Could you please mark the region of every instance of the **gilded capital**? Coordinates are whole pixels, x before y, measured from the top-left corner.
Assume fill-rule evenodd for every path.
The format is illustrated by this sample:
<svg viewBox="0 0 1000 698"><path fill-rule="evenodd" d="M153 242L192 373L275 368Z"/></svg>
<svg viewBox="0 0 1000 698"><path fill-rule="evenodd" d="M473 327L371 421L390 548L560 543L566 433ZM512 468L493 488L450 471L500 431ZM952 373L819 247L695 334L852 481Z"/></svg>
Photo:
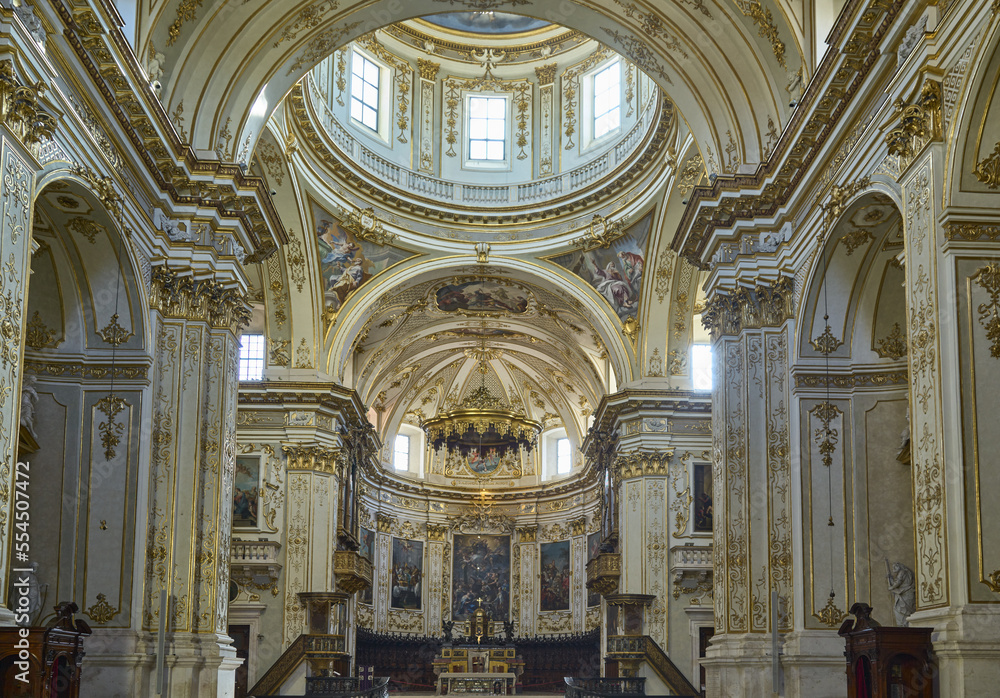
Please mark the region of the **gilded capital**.
<svg viewBox="0 0 1000 698"><path fill-rule="evenodd" d="M635 452L618 455L615 459L613 467L617 473L617 479L624 480L649 475L656 475L663 476L667 475L670 459L674 453L673 449L661 452Z"/></svg>
<svg viewBox="0 0 1000 698"><path fill-rule="evenodd" d="M40 98L47 87L44 83L38 82L33 85L22 85L15 76L13 62L9 59L5 59L0 62L0 116L5 124L25 146L33 146L52 137L56 124L56 119L41 107Z"/></svg>
<svg viewBox="0 0 1000 698"><path fill-rule="evenodd" d="M544 86L554 83L557 67L555 63L535 67L535 73L540 85Z"/></svg>
<svg viewBox="0 0 1000 698"><path fill-rule="evenodd" d="M435 81L441 64L425 59L418 59L418 69L421 80Z"/></svg>
<svg viewBox="0 0 1000 698"><path fill-rule="evenodd" d="M302 470L325 473L336 473L340 455L339 450L318 445L313 444L309 445L282 445L282 452L286 456L287 470Z"/></svg>
<svg viewBox="0 0 1000 698"><path fill-rule="evenodd" d="M536 524L532 526L517 527L516 531L518 535L518 541L522 543L532 542L536 541L538 528Z"/></svg>
<svg viewBox="0 0 1000 698"><path fill-rule="evenodd" d="M447 525L441 524L435 524L429 523L426 524L427 536L427 541L435 541L442 542L446 540L446 535L449 528Z"/></svg>
<svg viewBox="0 0 1000 698"><path fill-rule="evenodd" d="M570 522L571 531L573 536L577 536L584 535L586 531L586 517L581 517Z"/></svg>
<svg viewBox="0 0 1000 698"><path fill-rule="evenodd" d="M380 512L376 514L376 524L378 532L389 533L395 520L393 516Z"/></svg>
<svg viewBox="0 0 1000 698"><path fill-rule="evenodd" d="M924 145L932 140L937 140L942 137L941 96L941 83L928 79L923 85L919 95L913 103L909 104L900 99L895 104L898 124L888 132L885 138L889 153L895 155L908 162L917 154Z"/></svg>
<svg viewBox="0 0 1000 698"><path fill-rule="evenodd" d="M794 285L792 278L782 276L771 284L757 284L754 288L740 287L730 294L717 294L710 299L702 315L703 325L710 331L713 341L720 336L737 334L744 329L779 326L788 319L793 317Z"/></svg>
<svg viewBox="0 0 1000 698"><path fill-rule="evenodd" d="M245 293L236 288L228 287L212 279L196 280L191 269L177 270L161 265L153 268L150 285L150 305L167 317L206 321L214 327L227 328L235 332L248 323L250 318L249 304Z"/></svg>

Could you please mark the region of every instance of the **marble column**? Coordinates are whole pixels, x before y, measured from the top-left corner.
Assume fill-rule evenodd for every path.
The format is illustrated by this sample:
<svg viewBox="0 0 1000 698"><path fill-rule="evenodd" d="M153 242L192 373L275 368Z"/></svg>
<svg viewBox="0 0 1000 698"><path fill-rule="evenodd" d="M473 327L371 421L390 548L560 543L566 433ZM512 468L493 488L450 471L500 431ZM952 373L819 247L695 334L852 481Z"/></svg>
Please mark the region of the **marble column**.
<svg viewBox="0 0 1000 698"><path fill-rule="evenodd" d="M150 634L146 654L155 653L153 638L161 621L167 623L169 653L166 694L180 698L232 695L238 659L227 633L229 564L237 402L237 333L249 314L243 293L191 269L161 265L153 269L150 296L154 317L155 354L153 372L149 510L142 628ZM159 619L161 590L168 593L167 619ZM143 692L153 694L156 680L150 671L144 679Z"/></svg>
<svg viewBox="0 0 1000 698"><path fill-rule="evenodd" d="M758 696L771 694L770 633L772 629L771 591L778 591L778 631L790 630L793 622L791 591L792 565L788 358L792 332L791 313L794 282L783 276L771 283L735 289L712 296L702 317L712 334L714 365L713 390L714 569L715 635L704 661L709 696Z"/></svg>

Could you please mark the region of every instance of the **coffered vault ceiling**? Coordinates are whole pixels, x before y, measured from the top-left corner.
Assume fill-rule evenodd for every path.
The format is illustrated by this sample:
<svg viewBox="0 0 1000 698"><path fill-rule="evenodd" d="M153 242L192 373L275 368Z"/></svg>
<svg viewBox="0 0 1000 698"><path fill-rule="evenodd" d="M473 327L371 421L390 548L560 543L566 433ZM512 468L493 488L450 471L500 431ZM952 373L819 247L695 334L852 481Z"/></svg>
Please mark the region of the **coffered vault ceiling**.
<svg viewBox="0 0 1000 698"><path fill-rule="evenodd" d="M481 381L475 369L481 353L489 356L487 385L504 399L524 408L529 416L550 426L563 425L578 438L585 432L587 417L605 392L608 368L603 341L571 295L542 287L537 281L495 275L487 267L482 275L460 274L414 284L386 295L387 301L367 320L356 347L356 388L367 404L373 405L383 418L383 432L393 433L401 420L418 421L456 403Z"/></svg>

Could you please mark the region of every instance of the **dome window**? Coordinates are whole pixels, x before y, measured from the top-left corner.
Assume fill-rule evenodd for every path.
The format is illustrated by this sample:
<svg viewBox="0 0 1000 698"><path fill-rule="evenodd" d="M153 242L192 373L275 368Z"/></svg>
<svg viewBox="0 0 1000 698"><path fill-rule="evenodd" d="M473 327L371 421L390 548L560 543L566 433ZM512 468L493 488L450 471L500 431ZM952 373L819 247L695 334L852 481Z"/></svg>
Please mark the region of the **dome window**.
<svg viewBox="0 0 1000 698"><path fill-rule="evenodd" d="M352 61L351 100L351 118L377 133L379 129L379 99L381 71L378 65L355 50Z"/></svg>
<svg viewBox="0 0 1000 698"><path fill-rule="evenodd" d="M617 130L621 121L621 67L620 62L616 61L594 74L593 79L593 136L596 140Z"/></svg>
<svg viewBox="0 0 1000 698"><path fill-rule="evenodd" d="M468 100L468 144L470 161L502 162L506 160L507 112L507 99L503 97L491 97L471 96Z"/></svg>

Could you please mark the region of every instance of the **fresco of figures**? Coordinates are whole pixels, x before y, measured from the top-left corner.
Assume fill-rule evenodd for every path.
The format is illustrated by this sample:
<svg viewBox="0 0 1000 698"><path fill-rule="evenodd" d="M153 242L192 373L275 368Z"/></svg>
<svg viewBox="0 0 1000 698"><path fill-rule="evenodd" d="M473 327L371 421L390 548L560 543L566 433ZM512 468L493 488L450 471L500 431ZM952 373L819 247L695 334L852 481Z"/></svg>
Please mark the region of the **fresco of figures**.
<svg viewBox="0 0 1000 698"><path fill-rule="evenodd" d="M588 535L587 540L587 548L588 552L587 557L588 562L596 558L599 553L600 543L600 533L596 532ZM587 606L593 606L600 605L600 594L592 591L588 590L587 595Z"/></svg>
<svg viewBox="0 0 1000 698"><path fill-rule="evenodd" d="M528 291L517 286L494 279L485 278L470 280L464 282L447 284L438 289L435 295L437 308L444 312L479 313L521 314L527 311L530 299Z"/></svg>
<svg viewBox="0 0 1000 698"><path fill-rule="evenodd" d="M647 245L653 216L652 212L637 222L628 227L623 236L605 248L600 247L586 251L580 250L556 257L552 261L577 275L592 285L608 302L622 321L637 317Z"/></svg>
<svg viewBox="0 0 1000 698"><path fill-rule="evenodd" d="M413 610L421 610L421 589L423 569L423 542L397 538L393 537L392 542L392 552L390 589L391 607L396 609Z"/></svg>
<svg viewBox="0 0 1000 698"><path fill-rule="evenodd" d="M540 608L541 612L568 610L570 606L570 583L571 579L570 554L570 541L564 541L552 543L540 543Z"/></svg>
<svg viewBox="0 0 1000 698"><path fill-rule="evenodd" d="M404 251L389 245L380 245L359 239L351 232L342 227L336 218L313 202L312 207L314 226L317 243L321 275L324 281L324 306L335 311L340 308L350 295L375 274L410 256Z"/></svg>
<svg viewBox="0 0 1000 698"><path fill-rule="evenodd" d="M258 505L260 460L256 457L237 457L236 460L233 484L233 505L232 526L239 528L258 528Z"/></svg>
<svg viewBox="0 0 1000 698"><path fill-rule="evenodd" d="M696 463L694 467L694 532L713 532L713 498L711 464Z"/></svg>
<svg viewBox="0 0 1000 698"><path fill-rule="evenodd" d="M359 554L374 563L374 532L364 527L360 527L359 548ZM374 579L373 584L364 589L359 592L359 599L361 603L371 605L373 602L373 587L376 582Z"/></svg>
<svg viewBox="0 0 1000 698"><path fill-rule="evenodd" d="M508 621L510 590L510 535L471 535L455 534L453 545L452 606L452 619L456 621L466 621L482 600L482 606L495 622Z"/></svg>

